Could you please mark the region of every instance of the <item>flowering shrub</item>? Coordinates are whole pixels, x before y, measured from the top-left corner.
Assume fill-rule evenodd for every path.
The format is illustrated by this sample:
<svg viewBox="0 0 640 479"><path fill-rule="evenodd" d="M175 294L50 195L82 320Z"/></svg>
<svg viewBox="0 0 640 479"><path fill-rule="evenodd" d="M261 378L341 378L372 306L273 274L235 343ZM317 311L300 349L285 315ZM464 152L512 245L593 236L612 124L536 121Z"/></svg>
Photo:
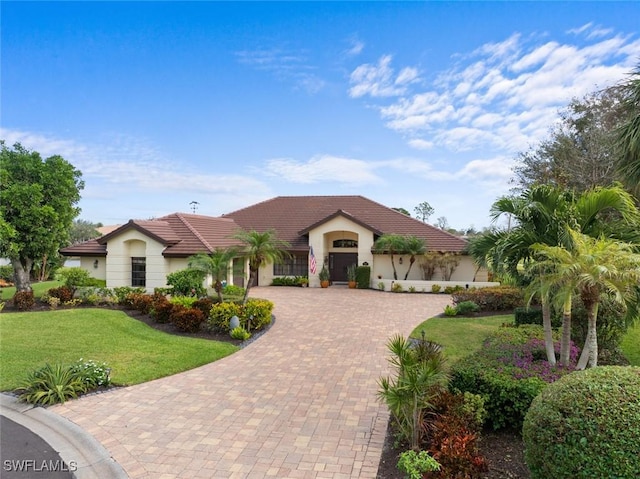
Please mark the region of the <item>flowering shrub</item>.
<svg viewBox="0 0 640 479"><path fill-rule="evenodd" d="M452 301L456 304L466 301L472 301L478 305L481 311L500 311L511 310L524 304L524 294L522 290L516 287L503 285L494 287L461 289L452 293Z"/></svg>
<svg viewBox="0 0 640 479"><path fill-rule="evenodd" d="M470 392L485 396L489 423L496 429L511 427L518 429L522 426L523 419L532 401L547 384L555 381L573 371L580 351L575 345L571 344L571 365L565 369L559 365L552 366L547 362L542 328L537 326L522 326L517 328L501 328L484 342L483 349L459 361L452 366L451 374L450 389ZM558 354L560 346L557 342L553 344Z"/></svg>
<svg viewBox="0 0 640 479"><path fill-rule="evenodd" d="M71 366L72 372L78 376L86 386L87 390L91 390L100 387L105 387L110 385L110 369L105 362L99 363L94 360L83 360L81 357L76 363Z"/></svg>

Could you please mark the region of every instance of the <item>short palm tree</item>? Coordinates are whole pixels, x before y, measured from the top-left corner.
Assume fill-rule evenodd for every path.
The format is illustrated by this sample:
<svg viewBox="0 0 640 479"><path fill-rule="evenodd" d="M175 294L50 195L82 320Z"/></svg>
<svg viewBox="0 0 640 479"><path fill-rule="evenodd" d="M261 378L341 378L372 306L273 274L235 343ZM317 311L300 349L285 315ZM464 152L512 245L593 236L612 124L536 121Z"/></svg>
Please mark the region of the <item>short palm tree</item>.
<svg viewBox="0 0 640 479"><path fill-rule="evenodd" d="M541 266L550 273L545 274L543 280L547 283L547 287L557 289L561 298L569 298L574 293L580 295L587 311L588 331L584 347L576 368L583 369L587 366L596 367L598 359L597 333L596 329L598 309L602 296L606 295L626 307L637 307L638 299L637 288L640 281L640 254L634 252L632 245L603 237L595 238L570 230L573 246L569 249L559 246L552 246L541 244L534 245L533 250L542 258Z"/></svg>
<svg viewBox="0 0 640 479"><path fill-rule="evenodd" d="M250 287L257 282L257 277L259 269L269 263L277 263L282 261L287 254L286 249L291 246L288 242L278 239L274 230L268 230L263 232L239 230L232 238L239 240L242 245L240 252L248 259L250 274L246 286L243 302L244 305L248 298Z"/></svg>
<svg viewBox="0 0 640 479"><path fill-rule="evenodd" d="M403 252L405 245L405 240L403 236L395 234L383 234L374 242L374 251L377 253L388 253L390 256L393 272L394 280L398 279L397 273L394 260L394 255Z"/></svg>
<svg viewBox="0 0 640 479"><path fill-rule="evenodd" d="M403 280L407 280L410 271L412 267L416 260L416 256L420 256L426 253L426 243L424 239L413 236L407 236L404 240L404 247L402 252L410 256L408 269Z"/></svg>
<svg viewBox="0 0 640 479"><path fill-rule="evenodd" d="M234 248L230 248L224 249L220 248L216 248L212 254L201 253L191 256L188 260L188 268L200 271L212 277L213 286L220 302L223 300L222 293L222 281L226 280L230 263L237 253Z"/></svg>

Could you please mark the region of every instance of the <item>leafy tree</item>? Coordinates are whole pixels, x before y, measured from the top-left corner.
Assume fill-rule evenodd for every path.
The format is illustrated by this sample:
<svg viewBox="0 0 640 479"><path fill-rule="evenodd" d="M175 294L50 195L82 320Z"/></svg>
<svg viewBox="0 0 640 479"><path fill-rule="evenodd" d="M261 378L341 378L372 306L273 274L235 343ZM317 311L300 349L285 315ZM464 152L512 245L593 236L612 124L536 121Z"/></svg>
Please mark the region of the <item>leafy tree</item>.
<svg viewBox="0 0 640 479"><path fill-rule="evenodd" d="M37 152L27 150L17 142L11 149L5 146L4 141L0 141L0 256L9 258L14 269L17 291L31 291L30 274L34 261L57 254L58 249L69 243L69 233L73 220L81 210L76 206L80 199L80 192L84 187L80 172L61 157L56 155L43 160Z"/></svg>
<svg viewBox="0 0 640 479"><path fill-rule="evenodd" d="M77 244L99 237L101 235L97 228L102 227L103 223L93 223L87 220L79 219L75 219L72 225L70 233L70 243L73 245Z"/></svg>
<svg viewBox="0 0 640 479"><path fill-rule="evenodd" d="M409 212L405 208L399 207L395 207L397 208L392 208L392 209L397 211L407 216L411 216Z"/></svg>
<svg viewBox="0 0 640 479"><path fill-rule="evenodd" d="M374 251L377 253L388 253L390 256L393 272L394 280L398 280L397 271L395 266L394 257L395 254L401 254L404 252L405 244L405 240L401 235L393 234L383 234L374 242Z"/></svg>
<svg viewBox="0 0 640 479"><path fill-rule="evenodd" d="M515 179L519 190L524 190L536 184L547 184L582 192L598 186L609 187L617 181L624 181L624 177L619 174L617 149L618 137L618 130L625 118L623 106L624 92L620 87L612 87L607 89L591 93L580 99L574 99L560 115L560 120L551 132L550 137L528 151L519 155L519 165L514 169Z"/></svg>
<svg viewBox="0 0 640 479"><path fill-rule="evenodd" d="M408 236L404 238L404 241L402 253L407 254L410 256L408 269L403 280L407 280L409 274L412 267L416 260L416 256L423 255L426 251L427 246L425 240L421 238L414 236Z"/></svg>
<svg viewBox="0 0 640 479"><path fill-rule="evenodd" d="M624 96L622 103L622 108L626 115L625 119L620 126L618 139L620 148L620 157L619 170L623 181L638 195L640 195L640 65L638 65L628 80L622 87L622 92Z"/></svg>
<svg viewBox="0 0 640 479"><path fill-rule="evenodd" d="M188 263L188 267L202 272L212 277L214 290L215 290L221 303L223 299L222 294L223 285L221 281L226 280L230 263L237 252L232 248L225 249L217 248L209 256L205 253L199 253L190 257Z"/></svg>
<svg viewBox="0 0 640 479"><path fill-rule="evenodd" d="M570 230L572 245L570 249L560 246L551 246L543 244L533 245L532 249L543 258L541 264L547 271L544 276L544 280L550 287L557 288L560 292L560 297L569 297L574 292L579 294L587 311L588 331L583 349L576 369L583 369L588 365L596 368L598 359L597 326L598 308L602 295L606 295L621 304L626 305L638 301L637 286L640 281L640 254L634 252L632 245L602 237L595 238Z"/></svg>
<svg viewBox="0 0 640 479"><path fill-rule="evenodd" d="M232 237L240 241L241 247L240 251L244 256L248 258L250 274L245 291L243 300L243 304L246 304L250 288L257 282L257 277L259 268L269 263L274 263L281 262L288 253L284 250L290 247L289 243L283 240L278 239L275 231L271 230L260 232L254 230L250 231L241 230Z"/></svg>
<svg viewBox="0 0 640 479"><path fill-rule="evenodd" d="M429 203L425 201L420 204L414 208L417 218L426 223L429 218L435 211L433 207Z"/></svg>

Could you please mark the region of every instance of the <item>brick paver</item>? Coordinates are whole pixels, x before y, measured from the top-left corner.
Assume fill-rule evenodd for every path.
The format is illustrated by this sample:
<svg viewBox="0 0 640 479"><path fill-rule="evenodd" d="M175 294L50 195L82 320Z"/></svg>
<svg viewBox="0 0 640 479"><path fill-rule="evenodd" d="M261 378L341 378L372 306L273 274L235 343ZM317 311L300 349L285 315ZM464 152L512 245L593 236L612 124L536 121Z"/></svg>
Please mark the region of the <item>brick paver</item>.
<svg viewBox="0 0 640 479"><path fill-rule="evenodd" d="M333 286L327 289L266 287L253 289L252 296L267 298L275 302L276 323L265 335L242 351L214 363L166 378L73 401L51 408L85 429L106 447L131 478L375 478L383 444L388 416L386 408L376 400L377 379L388 371L386 343L394 333L407 334L421 321L441 312L450 299L448 295L398 294Z"/></svg>

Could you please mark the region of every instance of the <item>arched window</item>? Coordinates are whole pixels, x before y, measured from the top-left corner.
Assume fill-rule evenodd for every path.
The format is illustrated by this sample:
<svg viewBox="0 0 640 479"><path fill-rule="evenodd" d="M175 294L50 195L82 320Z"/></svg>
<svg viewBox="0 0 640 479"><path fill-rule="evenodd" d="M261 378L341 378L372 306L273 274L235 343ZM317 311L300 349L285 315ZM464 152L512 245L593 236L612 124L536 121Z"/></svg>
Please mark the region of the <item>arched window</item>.
<svg viewBox="0 0 640 479"><path fill-rule="evenodd" d="M357 240L347 239L340 239L338 240L334 240L333 243L333 247L336 248L357 248L358 244Z"/></svg>

